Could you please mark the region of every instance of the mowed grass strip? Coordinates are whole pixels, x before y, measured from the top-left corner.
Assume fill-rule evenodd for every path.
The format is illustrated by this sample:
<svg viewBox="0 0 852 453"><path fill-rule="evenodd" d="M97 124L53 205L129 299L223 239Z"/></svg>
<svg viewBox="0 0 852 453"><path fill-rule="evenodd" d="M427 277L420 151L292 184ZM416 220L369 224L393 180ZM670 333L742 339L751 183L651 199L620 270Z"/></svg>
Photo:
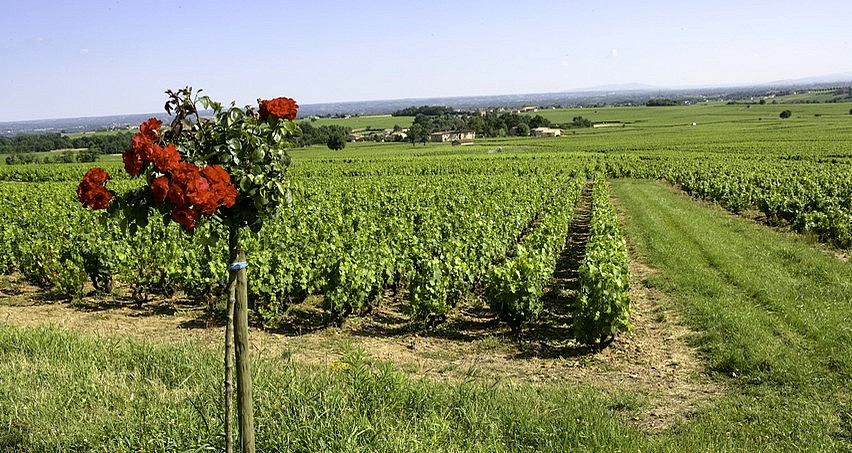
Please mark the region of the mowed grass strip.
<svg viewBox="0 0 852 453"><path fill-rule="evenodd" d="M852 451L852 293L852 265L792 235L780 232L699 203L673 188L656 182L624 179L611 182L623 214L626 234L634 253L658 271L644 283L662 290L696 333L693 343L703 351L710 369L730 380L732 392L715 407L700 412L684 430L684 440L706 439L706 445L733 446L753 451L769 440L773 450Z"/></svg>
<svg viewBox="0 0 852 453"><path fill-rule="evenodd" d="M341 346L341 359L325 370L297 364L286 355L259 360L254 369L255 399L258 451L386 451L425 452L448 451L493 452L542 451L637 451L644 441L641 433L614 413L626 410L623 397L606 397L595 391L574 386L516 386L477 381L450 383L408 378L389 365L370 360L363 351ZM189 343L166 345L80 334L53 328L29 329L0 324L0 451L109 451L223 451L220 353L201 349Z"/></svg>

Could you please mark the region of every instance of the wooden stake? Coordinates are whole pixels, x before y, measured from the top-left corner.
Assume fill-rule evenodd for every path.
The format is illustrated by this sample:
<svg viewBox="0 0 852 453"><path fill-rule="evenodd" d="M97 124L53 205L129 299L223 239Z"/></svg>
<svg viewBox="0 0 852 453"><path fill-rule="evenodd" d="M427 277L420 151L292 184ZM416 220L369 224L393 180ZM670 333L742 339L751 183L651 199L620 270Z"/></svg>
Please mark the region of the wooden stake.
<svg viewBox="0 0 852 453"><path fill-rule="evenodd" d="M225 385L224 396L225 412L224 417L226 448L226 453L233 453L233 433L232 429L233 399L233 372L232 361L234 345L233 329L234 315L234 308L236 301L236 272L229 270L228 293L228 299L226 311L225 350L224 362L225 366L224 387Z"/></svg>
<svg viewBox="0 0 852 453"><path fill-rule="evenodd" d="M237 385L237 404L240 439L243 453L255 453L255 445L253 419L252 387L249 354L248 329L248 307L247 274L246 268L232 270L236 275L236 297L234 309L234 329L235 357ZM229 236L229 245L231 249L232 263L245 262L245 253L239 249L239 230L232 227Z"/></svg>

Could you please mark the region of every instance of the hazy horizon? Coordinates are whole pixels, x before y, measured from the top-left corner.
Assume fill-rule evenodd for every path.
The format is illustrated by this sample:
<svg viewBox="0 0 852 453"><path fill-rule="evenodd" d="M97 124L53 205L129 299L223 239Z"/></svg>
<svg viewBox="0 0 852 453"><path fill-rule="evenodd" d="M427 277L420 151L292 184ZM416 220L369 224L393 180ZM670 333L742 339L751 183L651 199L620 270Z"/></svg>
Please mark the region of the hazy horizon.
<svg viewBox="0 0 852 453"><path fill-rule="evenodd" d="M844 58L852 49L845 21L852 9L848 2L816 0L805 7L791 1L734 2L726 0L707 5L691 5L673 1L613 2L598 5L570 2L528 8L502 1L438 2L404 5L379 0L348 8L327 0L295 5L276 2L177 4L165 1L104 3L89 1L67 4L38 1L9 4L0 20L0 56L4 63L0 87L0 121L121 115L130 112L160 112L165 99L164 91L192 84L218 101L252 105L258 97L292 96L301 104L567 92L609 85L638 84L665 88L739 86L849 72L852 67Z"/></svg>

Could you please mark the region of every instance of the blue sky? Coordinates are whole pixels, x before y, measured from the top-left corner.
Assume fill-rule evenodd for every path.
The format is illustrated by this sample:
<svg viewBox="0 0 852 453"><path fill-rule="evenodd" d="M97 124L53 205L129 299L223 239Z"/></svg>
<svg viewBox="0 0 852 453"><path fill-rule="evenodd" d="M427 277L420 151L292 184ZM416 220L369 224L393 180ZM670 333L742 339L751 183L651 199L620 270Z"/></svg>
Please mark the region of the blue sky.
<svg viewBox="0 0 852 453"><path fill-rule="evenodd" d="M432 1L428 2L236 1L5 1L0 16L0 121L159 112L165 100L163 91L188 85L205 90L213 99L245 105L263 97L289 96L304 104L339 101L551 92L614 84L637 83L668 87L728 85L755 83L852 71L852 31L847 22L852 10L850 1L600 1Z"/></svg>

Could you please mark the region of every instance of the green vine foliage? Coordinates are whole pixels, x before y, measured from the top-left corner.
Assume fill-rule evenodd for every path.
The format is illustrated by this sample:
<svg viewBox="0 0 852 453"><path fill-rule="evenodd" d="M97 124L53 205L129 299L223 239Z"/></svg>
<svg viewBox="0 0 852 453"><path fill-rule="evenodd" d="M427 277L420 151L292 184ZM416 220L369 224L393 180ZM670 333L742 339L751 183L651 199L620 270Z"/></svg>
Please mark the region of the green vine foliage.
<svg viewBox="0 0 852 453"><path fill-rule="evenodd" d="M592 193L590 231L584 258L578 270L579 288L574 323L576 339L584 344L601 346L612 340L618 333L632 330L630 315L628 256L625 242L618 226L616 213L609 201L605 177L601 176L595 180Z"/></svg>
<svg viewBox="0 0 852 453"><path fill-rule="evenodd" d="M558 255L565 247L576 203L579 198L585 178L580 175L570 180L536 216L538 221L530 232L523 236L502 262L492 267L488 277L485 294L491 309L495 313L510 327L515 334L519 334L524 325L540 316L542 309L541 296L556 267Z"/></svg>

